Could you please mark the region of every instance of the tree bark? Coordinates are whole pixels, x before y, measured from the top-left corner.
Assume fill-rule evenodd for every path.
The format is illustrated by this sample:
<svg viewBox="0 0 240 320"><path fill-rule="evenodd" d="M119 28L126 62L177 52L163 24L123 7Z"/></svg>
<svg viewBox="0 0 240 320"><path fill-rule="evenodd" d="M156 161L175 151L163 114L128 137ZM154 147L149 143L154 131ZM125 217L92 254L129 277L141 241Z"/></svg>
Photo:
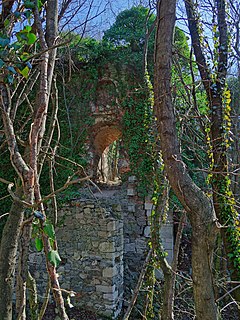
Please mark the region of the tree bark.
<svg viewBox="0 0 240 320"><path fill-rule="evenodd" d="M12 205L9 215L8 219L4 227L1 243L0 250L0 319L5 320L12 320L12 305L13 287L15 272L15 264L17 252L19 233L20 235L20 227L23 220L24 212L23 205L15 201ZM19 189L18 193L19 197L22 192Z"/></svg>
<svg viewBox="0 0 240 320"><path fill-rule="evenodd" d="M168 320L173 320L174 318L174 308L175 290L175 286L177 270L179 251L181 242L182 234L184 227L186 216L185 212L184 212L181 217L179 224L175 242L174 247L173 261L172 262L171 269L166 267L168 266L166 264L165 268L164 279L163 300L163 305L162 309L160 313L161 318L159 319Z"/></svg>
<svg viewBox="0 0 240 320"><path fill-rule="evenodd" d="M25 199L24 201L27 206L33 207L41 211L43 215L43 220L46 220L44 209L42 202L39 181L39 155L42 145L43 137L45 133L47 112L48 112L49 98L51 90L53 74L55 64L56 48L50 49L55 43L57 35L57 26L58 4L58 0L49 0L47 4L46 33L44 30L38 7L37 1L35 1L35 8L33 9L35 26L39 37L40 48L42 52L39 62L39 68L40 72L39 81L39 89L36 96L35 107L31 126L29 134L29 141L24 153L29 155L24 158L19 151L17 141L11 116L11 100L8 86L2 81L0 82L1 96L1 108L5 134L7 140L13 166L21 180ZM32 221L29 220L27 224L23 224L20 244L19 257L19 267L17 289L18 287L17 302L17 307L18 319L26 319L26 314L25 310L26 304L26 285L28 269L27 260L28 262L28 249L31 236L31 225ZM42 231L42 237L47 263L47 268L51 281L53 291L53 295L60 312L61 319L68 319L64 306L64 302L57 277L56 269L48 260L48 254L51 249L50 240L46 234ZM11 256L12 260L11 262L14 266L16 257ZM14 238L17 246L18 232ZM1 251L0 259L6 259ZM13 298L8 296L9 305ZM43 231L43 221L41 221L42 227ZM3 314L3 320L6 316ZM5 233L6 237L9 236Z"/></svg>
<svg viewBox="0 0 240 320"><path fill-rule="evenodd" d="M238 281L240 276L240 265L229 257L239 254L239 235L234 224L234 220L236 216L236 211L233 204L234 200L229 192L230 190L227 180L229 180L228 175L228 167L227 148L225 140L230 138L224 135L227 129L224 126L224 109L223 94L225 87L228 63L228 37L226 17L226 5L224 0L219 0L215 1L217 16L217 22L219 34L218 55L217 68L214 81L210 76L210 72L204 56L199 33L197 16L194 10L194 4L192 0L185 0L185 3L190 33L195 56L200 75L207 95L211 116L211 125L210 129L213 163L213 177L211 182L213 193L213 202L217 218L222 226L230 225L228 228L221 228L221 233L224 245L227 255L228 267L231 272L231 279ZM240 289L236 289L233 294L237 301L240 301Z"/></svg>
<svg viewBox="0 0 240 320"><path fill-rule="evenodd" d="M29 272L28 267L28 256L31 237L32 228L32 224L28 223L22 227L19 238L19 251L18 264L17 273L16 296L16 307L17 319L20 320L26 320L26 304L27 298L26 300L27 293L26 293L28 273Z"/></svg>
<svg viewBox="0 0 240 320"><path fill-rule="evenodd" d="M155 104L155 111L157 119L157 126L161 141L162 154L168 179L172 188L184 207L191 222L193 235L192 236L192 259L194 296L196 315L198 320L217 320L217 310L214 297L214 290L213 286L211 265L215 236L214 210L210 201L200 189L194 183L186 171L186 166L182 160L180 152L176 128L174 110L172 100L171 85L172 46L176 9L176 1L161 0L158 2L157 15L158 20L156 36L155 57L155 77L154 82Z"/></svg>

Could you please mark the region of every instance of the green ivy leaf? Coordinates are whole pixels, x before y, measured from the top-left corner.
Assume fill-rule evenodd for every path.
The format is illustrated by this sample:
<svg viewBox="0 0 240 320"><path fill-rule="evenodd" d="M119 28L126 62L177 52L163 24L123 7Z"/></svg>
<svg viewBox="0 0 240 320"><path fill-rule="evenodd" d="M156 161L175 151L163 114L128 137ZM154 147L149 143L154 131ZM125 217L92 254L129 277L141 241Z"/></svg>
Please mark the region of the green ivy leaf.
<svg viewBox="0 0 240 320"><path fill-rule="evenodd" d="M44 230L45 234L47 234L49 238L53 239L54 241L55 239L55 232L54 228L52 224L47 223L46 225L45 223Z"/></svg>
<svg viewBox="0 0 240 320"><path fill-rule="evenodd" d="M11 48L15 50L17 50L21 48L22 46L23 45L18 42L15 42L11 44Z"/></svg>
<svg viewBox="0 0 240 320"><path fill-rule="evenodd" d="M23 14L28 20L32 15L32 11L31 10L27 10L23 12Z"/></svg>
<svg viewBox="0 0 240 320"><path fill-rule="evenodd" d="M30 69L26 66L23 70L20 70L20 72L23 76L23 77L27 79L29 74Z"/></svg>
<svg viewBox="0 0 240 320"><path fill-rule="evenodd" d="M30 32L32 29L33 28L29 25L26 25L23 30L23 32Z"/></svg>
<svg viewBox="0 0 240 320"><path fill-rule="evenodd" d="M58 251L54 250L51 250L48 254L48 259L51 264L55 267L56 267L60 264L61 260L60 255L59 257Z"/></svg>
<svg viewBox="0 0 240 320"><path fill-rule="evenodd" d="M8 28L10 24L10 20L9 19L5 19L4 24L5 27Z"/></svg>
<svg viewBox="0 0 240 320"><path fill-rule="evenodd" d="M23 52L22 56L21 54L21 59L24 61L28 59L29 57L29 53L25 52Z"/></svg>
<svg viewBox="0 0 240 320"><path fill-rule="evenodd" d="M38 0L38 9L41 9L43 5L42 1L40 0Z"/></svg>
<svg viewBox="0 0 240 320"><path fill-rule="evenodd" d="M25 41L24 42L28 40L27 35L27 33L22 31L20 33L19 31L16 35L19 42Z"/></svg>
<svg viewBox="0 0 240 320"><path fill-rule="evenodd" d="M37 38L35 34L34 33L30 33L27 35L28 41L28 43L26 44L30 45L34 44Z"/></svg>
<svg viewBox="0 0 240 320"><path fill-rule="evenodd" d="M38 252L41 252L43 248L43 244L42 239L38 238L36 238L35 241L35 246Z"/></svg>

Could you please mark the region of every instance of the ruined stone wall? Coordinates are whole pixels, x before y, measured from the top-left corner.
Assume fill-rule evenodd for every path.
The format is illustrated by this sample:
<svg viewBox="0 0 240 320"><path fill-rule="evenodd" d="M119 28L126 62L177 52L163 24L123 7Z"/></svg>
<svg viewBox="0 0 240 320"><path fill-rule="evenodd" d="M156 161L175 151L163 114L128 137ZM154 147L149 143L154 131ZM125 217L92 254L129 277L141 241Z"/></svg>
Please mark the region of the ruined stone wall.
<svg viewBox="0 0 240 320"><path fill-rule="evenodd" d="M89 200L85 201L78 200L58 212L59 226L56 231L59 250L62 260L61 264L57 270L62 289L75 292L75 297L71 297L72 304L82 306L114 319L118 316L122 308L123 294L123 224L121 218L120 207L116 208L115 212L102 208L95 202ZM46 283L46 276L39 270L44 270L44 260L41 253L37 254L33 251L30 255L30 263L32 271L38 282L41 282L41 287L45 287ZM42 262L42 268L34 269L35 262Z"/></svg>
<svg viewBox="0 0 240 320"><path fill-rule="evenodd" d="M131 296L131 292L134 290L146 256L149 249L148 244L150 237L150 219L151 213L154 208L151 198L151 194L143 200L144 199L139 198L137 191L137 180L135 176L130 176L128 179L127 194L128 203L127 204L127 209L123 210L124 232L124 285L125 305L129 304L126 302ZM167 254L167 259L170 264L173 258L174 237L173 236L173 220L172 213L169 211L165 224L162 225L160 231L162 244Z"/></svg>
<svg viewBox="0 0 240 320"><path fill-rule="evenodd" d="M132 296L132 292L135 287L147 253L150 233L150 223L149 219L153 206L150 199L140 200L136 192L136 177L130 177L127 185L109 188L101 191L85 189L79 192L81 199L74 200L59 211L58 216L58 227L56 231L59 250L62 260L61 264L57 270L62 288L77 293L71 300L72 304L82 306L116 320L123 306L127 306ZM46 286L47 276L44 271L44 258L42 254L33 251L30 255L31 270L42 288ZM168 252L168 258L171 262L173 249L173 229L170 216L167 224L163 226L161 231L163 243Z"/></svg>

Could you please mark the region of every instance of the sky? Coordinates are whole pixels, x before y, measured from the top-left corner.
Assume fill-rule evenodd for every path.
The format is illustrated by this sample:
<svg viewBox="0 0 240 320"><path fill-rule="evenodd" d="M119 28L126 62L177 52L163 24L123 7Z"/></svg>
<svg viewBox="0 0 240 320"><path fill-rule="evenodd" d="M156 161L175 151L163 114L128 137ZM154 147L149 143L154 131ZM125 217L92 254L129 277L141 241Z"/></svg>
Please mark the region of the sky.
<svg viewBox="0 0 240 320"><path fill-rule="evenodd" d="M117 15L122 11L130 8L135 5L148 5L149 1L147 0L75 0L72 5L69 11L69 14L65 14L62 23L64 30L74 30L79 33L84 29L86 35L100 39L103 35L104 31L110 28L115 21ZM72 13L79 9L81 8L74 18L69 22L68 20ZM88 20L87 28L82 22L86 20L86 16Z"/></svg>
<svg viewBox="0 0 240 320"><path fill-rule="evenodd" d="M109 29L114 22L117 16L120 12L124 10L129 9L134 6L141 5L148 7L150 2L155 4L156 0L79 0L82 1L87 1L87 3L94 1L94 7L92 11L93 17L95 13L103 11L100 15L93 20L88 23L87 35L100 39L103 35L105 30ZM187 26L186 19L182 18L185 13L183 1L179 0L177 6L178 18L177 23L178 27L179 27L185 31L187 31Z"/></svg>

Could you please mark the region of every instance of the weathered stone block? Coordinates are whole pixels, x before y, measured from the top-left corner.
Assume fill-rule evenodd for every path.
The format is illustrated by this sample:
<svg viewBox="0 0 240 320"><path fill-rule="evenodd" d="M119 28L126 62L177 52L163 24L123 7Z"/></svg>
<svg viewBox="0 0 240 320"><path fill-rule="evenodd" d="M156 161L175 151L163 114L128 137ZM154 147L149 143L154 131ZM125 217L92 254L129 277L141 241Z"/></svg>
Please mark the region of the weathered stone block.
<svg viewBox="0 0 240 320"><path fill-rule="evenodd" d="M151 202L145 202L144 208L146 209L144 210L152 210L153 208L153 203Z"/></svg>
<svg viewBox="0 0 240 320"><path fill-rule="evenodd" d="M103 277L111 278L115 276L116 274L117 276L118 271L116 266L112 267L110 267L103 269Z"/></svg>
<svg viewBox="0 0 240 320"><path fill-rule="evenodd" d="M86 204L85 207L90 208L95 208L95 205L93 204Z"/></svg>
<svg viewBox="0 0 240 320"><path fill-rule="evenodd" d="M112 293L103 294L103 298L110 301L115 301L118 297L118 291L116 291Z"/></svg>
<svg viewBox="0 0 240 320"><path fill-rule="evenodd" d="M122 210L122 208L120 204L113 204L112 206L113 210L117 212L121 212Z"/></svg>
<svg viewBox="0 0 240 320"><path fill-rule="evenodd" d="M58 273L64 273L65 269L64 266L59 266L57 270Z"/></svg>
<svg viewBox="0 0 240 320"><path fill-rule="evenodd" d="M127 252L136 252L136 247L135 243L128 243L130 244L125 244L125 246L124 251Z"/></svg>
<svg viewBox="0 0 240 320"><path fill-rule="evenodd" d="M161 228L160 233L160 234L162 238L167 238L165 239L170 238L170 240L173 236L173 230L172 226L167 226L165 225Z"/></svg>
<svg viewBox="0 0 240 320"><path fill-rule="evenodd" d="M76 251L78 252L75 251L73 254L73 259L77 261L81 259L82 257L80 253L81 252Z"/></svg>
<svg viewBox="0 0 240 320"><path fill-rule="evenodd" d="M137 239L136 242L136 246L137 252L141 252L139 251L143 252L145 251L147 247L147 243L146 239Z"/></svg>
<svg viewBox="0 0 240 320"><path fill-rule="evenodd" d="M144 236L146 237L150 237L150 226L146 226L144 229Z"/></svg>
<svg viewBox="0 0 240 320"><path fill-rule="evenodd" d="M84 219L84 215L83 212L80 212L76 214L76 219L82 221L80 220Z"/></svg>
<svg viewBox="0 0 240 320"><path fill-rule="evenodd" d="M108 237L109 233L106 231L98 231L98 235L100 239L103 238L101 239L106 239Z"/></svg>
<svg viewBox="0 0 240 320"><path fill-rule="evenodd" d="M136 176L129 176L128 179L129 182L132 183L137 181L137 180Z"/></svg>
<svg viewBox="0 0 240 320"><path fill-rule="evenodd" d="M115 285L111 286L101 285L96 285L96 291L98 292L109 293L113 293L115 291L116 287Z"/></svg>
<svg viewBox="0 0 240 320"><path fill-rule="evenodd" d="M134 196L136 193L134 189L132 188L128 188L127 191L127 195L130 196Z"/></svg>
<svg viewBox="0 0 240 320"><path fill-rule="evenodd" d="M110 253L110 252L114 252L115 250L114 251L114 246L112 242L102 242L101 244L100 242L99 249L102 253L103 252Z"/></svg>
<svg viewBox="0 0 240 320"><path fill-rule="evenodd" d="M107 226L107 230L110 231L115 231L116 229L116 222L115 221L111 221L109 222L108 222Z"/></svg>
<svg viewBox="0 0 240 320"><path fill-rule="evenodd" d="M91 214L91 209L87 207L85 208L84 208L83 212L84 210L84 214Z"/></svg>
<svg viewBox="0 0 240 320"><path fill-rule="evenodd" d="M147 217L151 217L150 216L152 212L152 211L153 210L149 209L145 211L147 212L146 213Z"/></svg>
<svg viewBox="0 0 240 320"><path fill-rule="evenodd" d="M135 204L128 204L128 211L131 212L135 212L136 211Z"/></svg>
<svg viewBox="0 0 240 320"><path fill-rule="evenodd" d="M117 250L115 251L119 253L123 251L123 246L124 248L123 244L119 246L118 245L115 249Z"/></svg>
<svg viewBox="0 0 240 320"><path fill-rule="evenodd" d="M97 241L92 241L92 244L93 248L98 248L99 244L99 242Z"/></svg>

